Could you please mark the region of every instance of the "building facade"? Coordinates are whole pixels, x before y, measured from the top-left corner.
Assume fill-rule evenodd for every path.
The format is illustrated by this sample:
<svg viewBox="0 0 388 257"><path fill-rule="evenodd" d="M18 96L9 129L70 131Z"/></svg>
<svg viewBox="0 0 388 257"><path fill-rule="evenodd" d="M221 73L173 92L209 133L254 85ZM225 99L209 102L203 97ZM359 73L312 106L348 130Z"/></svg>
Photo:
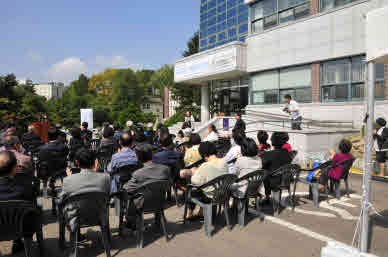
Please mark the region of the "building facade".
<svg viewBox="0 0 388 257"><path fill-rule="evenodd" d="M50 82L48 83L43 83L33 84L34 89L37 95L39 95L45 97L47 100L54 99L62 98L65 88L64 84L59 82Z"/></svg>
<svg viewBox="0 0 388 257"><path fill-rule="evenodd" d="M232 41L175 62L175 81L202 87L203 97L203 117L205 121L212 113L223 112L229 114L242 109L277 113L281 113L281 100L285 94L290 94L300 103L304 117L319 120L337 120L352 121L361 126L363 111L365 68L365 14L374 9L388 5L388 0L245 0L244 4L248 7L248 33L244 42ZM376 115L385 116L388 112L388 65L376 65ZM206 2L212 1L201 1L201 6Z"/></svg>

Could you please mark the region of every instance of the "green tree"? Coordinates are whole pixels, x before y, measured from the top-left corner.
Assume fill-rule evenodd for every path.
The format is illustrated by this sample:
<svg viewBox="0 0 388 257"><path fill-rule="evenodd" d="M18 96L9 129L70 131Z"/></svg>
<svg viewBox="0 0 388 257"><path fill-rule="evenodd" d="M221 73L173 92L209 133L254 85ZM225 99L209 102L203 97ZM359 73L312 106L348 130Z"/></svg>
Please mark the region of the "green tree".
<svg viewBox="0 0 388 257"><path fill-rule="evenodd" d="M198 31L194 33L194 34L187 43L187 48L183 53L183 57L187 57L197 53L199 52L199 33Z"/></svg>

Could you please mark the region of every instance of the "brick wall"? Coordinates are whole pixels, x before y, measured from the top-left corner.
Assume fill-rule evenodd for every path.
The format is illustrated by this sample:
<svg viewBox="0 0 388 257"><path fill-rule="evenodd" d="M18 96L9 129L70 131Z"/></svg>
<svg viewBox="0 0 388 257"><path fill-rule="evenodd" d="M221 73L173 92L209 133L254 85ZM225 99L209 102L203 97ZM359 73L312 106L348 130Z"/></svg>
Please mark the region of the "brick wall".
<svg viewBox="0 0 388 257"><path fill-rule="evenodd" d="M321 95L320 78L320 63L313 63L312 66L312 101L313 103L317 103L321 102L320 95Z"/></svg>
<svg viewBox="0 0 388 257"><path fill-rule="evenodd" d="M385 83L384 94L384 99L387 100L388 100L388 64L385 64L384 67L384 79Z"/></svg>
<svg viewBox="0 0 388 257"><path fill-rule="evenodd" d="M310 5L310 13L311 15L318 14L319 10L319 0L311 0Z"/></svg>

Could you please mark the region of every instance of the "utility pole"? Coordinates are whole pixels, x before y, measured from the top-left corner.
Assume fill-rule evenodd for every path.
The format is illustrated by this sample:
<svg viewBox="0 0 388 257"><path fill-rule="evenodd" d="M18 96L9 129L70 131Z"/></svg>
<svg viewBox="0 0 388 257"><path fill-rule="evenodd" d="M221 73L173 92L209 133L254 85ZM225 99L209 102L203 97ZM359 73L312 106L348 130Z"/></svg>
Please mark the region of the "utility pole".
<svg viewBox="0 0 388 257"><path fill-rule="evenodd" d="M373 167L372 153L373 147L374 116L375 98L375 67L374 62L367 62L367 76L365 86L366 84L366 113L367 117L366 121L365 134L364 162L363 188L362 211L361 223L360 240L360 251L365 253L368 251L368 247L370 227L370 221L369 212L371 199L370 195L371 187L371 175Z"/></svg>

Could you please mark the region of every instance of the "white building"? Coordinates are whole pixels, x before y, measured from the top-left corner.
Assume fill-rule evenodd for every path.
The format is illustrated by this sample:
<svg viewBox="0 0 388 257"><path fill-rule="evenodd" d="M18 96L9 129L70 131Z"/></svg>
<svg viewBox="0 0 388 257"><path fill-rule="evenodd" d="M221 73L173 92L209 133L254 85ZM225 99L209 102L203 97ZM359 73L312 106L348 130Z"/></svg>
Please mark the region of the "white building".
<svg viewBox="0 0 388 257"><path fill-rule="evenodd" d="M57 99L62 97L65 89L64 84L59 82L51 82L47 83L44 83L34 84L34 89L36 93L37 94L44 97L48 100L53 99Z"/></svg>
<svg viewBox="0 0 388 257"><path fill-rule="evenodd" d="M304 118L318 120L336 120L351 121L360 127L364 114L363 108L366 42L365 37L365 16L368 11L388 5L388 0L252 0L201 0L201 13L200 44L208 44L200 53L177 61L175 65L175 81L200 86L202 95L201 114L203 122L208 120L214 111L228 114L245 109L247 113L262 112L277 114L282 114L282 99L285 94L290 94L299 102ZM377 65L376 70L376 116L388 117L388 65ZM239 30L241 26L236 24L235 20L240 20L239 10L244 13L243 4L249 7L248 25L248 35L238 41L228 40L228 32ZM227 20L227 26L216 24L218 16ZM233 6L229 8L229 2L233 2ZM240 4L235 9L236 1ZM224 41L217 42L216 38Z"/></svg>

